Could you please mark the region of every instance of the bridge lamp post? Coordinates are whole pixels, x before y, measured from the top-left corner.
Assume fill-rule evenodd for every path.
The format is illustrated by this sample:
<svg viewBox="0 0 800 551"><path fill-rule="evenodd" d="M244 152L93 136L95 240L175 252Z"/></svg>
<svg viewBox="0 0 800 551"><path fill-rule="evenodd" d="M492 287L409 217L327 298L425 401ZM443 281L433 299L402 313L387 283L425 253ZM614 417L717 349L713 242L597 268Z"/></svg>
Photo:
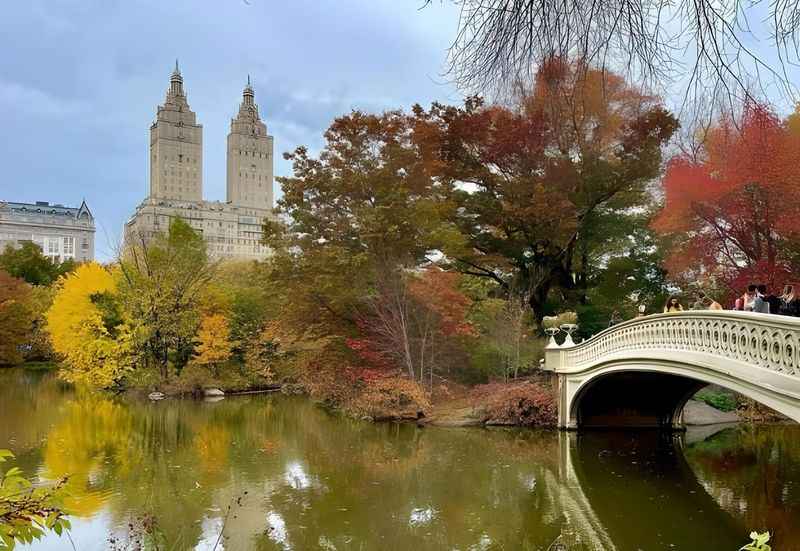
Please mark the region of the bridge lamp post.
<svg viewBox="0 0 800 551"><path fill-rule="evenodd" d="M561 330L559 327L545 327L545 333L551 337L547 345L548 348L553 347L558 347L558 343L556 342L555 337Z"/></svg>
<svg viewBox="0 0 800 551"><path fill-rule="evenodd" d="M567 335L562 346L574 346L575 344L572 338L572 334L578 329L578 325L573 323L569 323L567 324L563 324L560 326L560 330L564 331Z"/></svg>

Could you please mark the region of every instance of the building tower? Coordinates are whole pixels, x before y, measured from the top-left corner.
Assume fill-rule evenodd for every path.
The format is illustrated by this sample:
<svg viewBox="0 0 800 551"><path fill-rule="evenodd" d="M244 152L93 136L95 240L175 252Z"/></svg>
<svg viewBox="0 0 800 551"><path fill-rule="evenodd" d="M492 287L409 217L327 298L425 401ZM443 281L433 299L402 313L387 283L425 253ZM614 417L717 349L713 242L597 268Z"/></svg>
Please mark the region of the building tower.
<svg viewBox="0 0 800 551"><path fill-rule="evenodd" d="M227 138L227 201L233 205L263 209L271 209L273 198L273 137L268 135L266 125L260 119L257 106L254 101L254 93L249 77L243 92L243 99L236 117L231 122L231 130Z"/></svg>
<svg viewBox="0 0 800 551"><path fill-rule="evenodd" d="M150 129L150 197L154 199L163 199L185 201L202 201L202 125L196 124L196 115L189 107L183 87L183 80L176 60L175 68L172 74L164 105L158 107L156 118Z"/></svg>

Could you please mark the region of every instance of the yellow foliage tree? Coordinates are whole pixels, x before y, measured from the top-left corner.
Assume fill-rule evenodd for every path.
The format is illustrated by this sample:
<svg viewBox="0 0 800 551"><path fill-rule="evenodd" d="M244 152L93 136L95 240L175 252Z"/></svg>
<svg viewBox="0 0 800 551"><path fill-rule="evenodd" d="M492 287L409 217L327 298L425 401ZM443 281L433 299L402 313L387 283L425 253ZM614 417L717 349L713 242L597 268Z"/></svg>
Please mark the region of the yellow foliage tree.
<svg viewBox="0 0 800 551"><path fill-rule="evenodd" d="M197 355L194 361L198 364L211 366L216 369L216 366L226 361L230 358L232 352L233 344L230 339L230 330L228 321L224 315L220 314L211 314L203 317L197 336L199 343L196 349Z"/></svg>
<svg viewBox="0 0 800 551"><path fill-rule="evenodd" d="M97 263L87 263L80 266L72 273L59 280L58 288L51 307L46 314L47 328L54 351L63 358L65 365L60 374L68 381L88 383L93 386L105 388L112 386L132 367L133 338L129 326L119 320L115 322L109 320L119 314L110 315L116 290L115 276Z"/></svg>

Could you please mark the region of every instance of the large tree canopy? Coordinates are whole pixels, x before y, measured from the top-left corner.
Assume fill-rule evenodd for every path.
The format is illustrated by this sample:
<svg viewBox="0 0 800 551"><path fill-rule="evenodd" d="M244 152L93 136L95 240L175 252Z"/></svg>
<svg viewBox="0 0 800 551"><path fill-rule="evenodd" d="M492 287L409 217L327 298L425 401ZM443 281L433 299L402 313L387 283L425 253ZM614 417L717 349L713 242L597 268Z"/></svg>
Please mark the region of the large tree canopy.
<svg viewBox="0 0 800 551"><path fill-rule="evenodd" d="M429 112L417 107L418 138L428 144L424 149L439 152L438 170L442 181L452 187L452 197L457 207L453 219L470 245L450 254L464 273L496 279L503 287L513 286L526 296L537 318L541 319L550 289L579 292L578 301L585 300L586 285L592 268L606 261L611 239L623 239L640 213L634 208L646 206L648 186L659 173L662 147L678 126L676 120L657 100L628 85L620 76L554 58L540 68L532 93L524 96L515 110L500 106L484 107L480 101L469 100L463 108L435 105Z"/></svg>

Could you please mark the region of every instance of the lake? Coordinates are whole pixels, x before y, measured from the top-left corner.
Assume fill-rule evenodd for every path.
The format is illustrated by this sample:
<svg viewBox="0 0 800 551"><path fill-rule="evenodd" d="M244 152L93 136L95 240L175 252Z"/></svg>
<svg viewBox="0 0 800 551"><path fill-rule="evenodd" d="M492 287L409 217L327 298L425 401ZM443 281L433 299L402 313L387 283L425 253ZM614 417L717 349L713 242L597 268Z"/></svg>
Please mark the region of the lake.
<svg viewBox="0 0 800 551"><path fill-rule="evenodd" d="M675 436L651 431L575 433L518 429L442 428L357 421L323 410L305 398L269 394L229 397L215 402L171 399L157 402L78 391L58 381L52 373L8 369L0 371L0 445L17 453L15 463L28 474L51 480L66 476L73 527L70 535L78 551L120 549L287 550L649 550L734 551L747 542L750 529L774 531L777 551L800 550L800 426L735 426L722 430L703 428ZM70 550L73 545L64 537L52 535L24 550Z"/></svg>

